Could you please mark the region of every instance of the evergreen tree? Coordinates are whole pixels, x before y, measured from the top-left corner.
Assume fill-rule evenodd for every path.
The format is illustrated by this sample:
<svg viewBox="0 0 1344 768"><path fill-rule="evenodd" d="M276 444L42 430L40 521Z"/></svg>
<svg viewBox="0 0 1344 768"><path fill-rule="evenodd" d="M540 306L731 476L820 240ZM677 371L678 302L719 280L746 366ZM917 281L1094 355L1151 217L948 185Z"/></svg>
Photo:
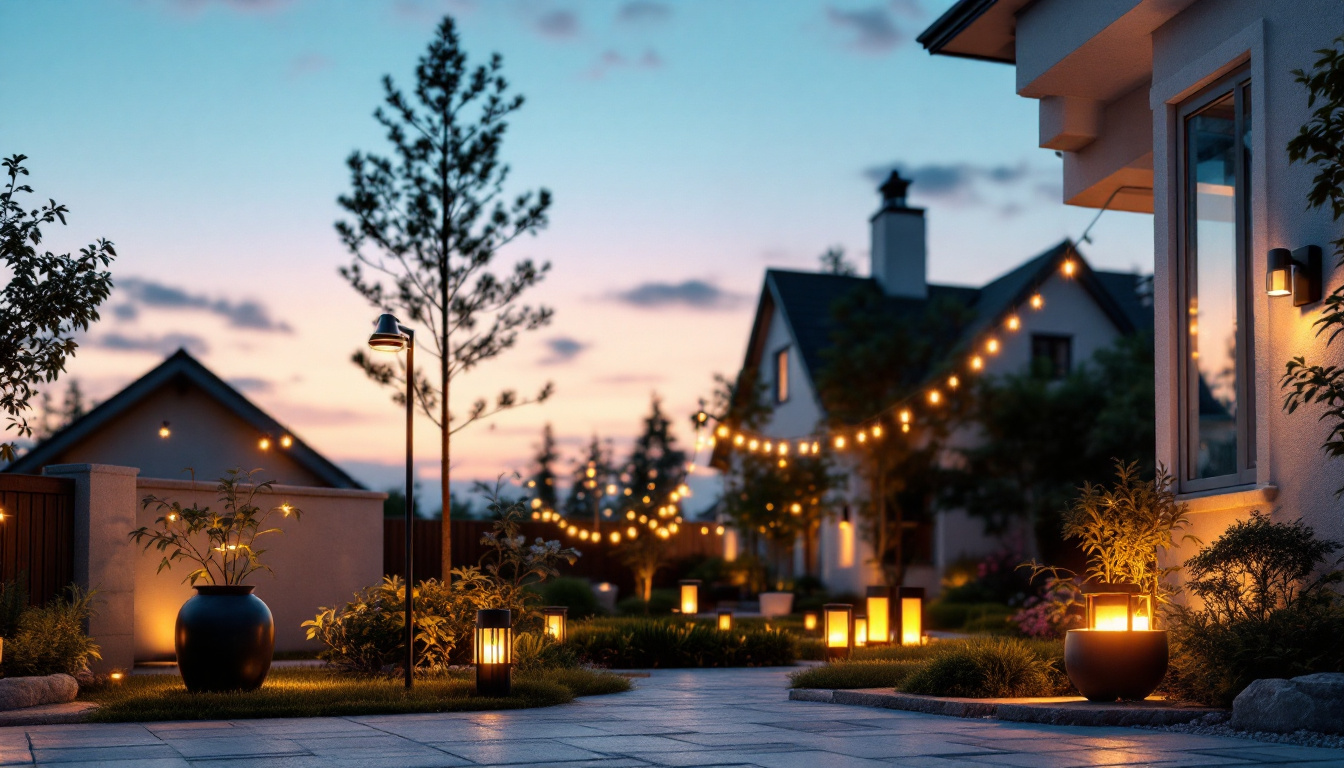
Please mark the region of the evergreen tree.
<svg viewBox="0 0 1344 768"><path fill-rule="evenodd" d="M615 473L611 465L610 447L604 447L595 434L591 440L585 455L576 463L564 508L564 516L578 520L592 520L595 530L603 516L603 510L614 510L617 502L608 489L615 490L614 477Z"/></svg>
<svg viewBox="0 0 1344 768"><path fill-rule="evenodd" d="M623 543L620 553L623 562L633 570L639 595L647 602L651 595L653 579L666 562L668 546L666 527L661 535L652 531L659 521L676 523L680 518L680 499L684 490L687 456L676 444L670 428L670 422L662 411L660 398L656 394L652 397L650 414L645 418L643 430L619 479L631 493L620 498L620 511L625 515L634 514L637 521L641 516L649 521L637 537Z"/></svg>
<svg viewBox="0 0 1344 768"><path fill-rule="evenodd" d="M543 429L542 442L534 459L534 471L527 484L532 500L531 508L558 511L558 499L556 487L556 477L552 467L558 457L555 450L555 442L551 424L547 423Z"/></svg>

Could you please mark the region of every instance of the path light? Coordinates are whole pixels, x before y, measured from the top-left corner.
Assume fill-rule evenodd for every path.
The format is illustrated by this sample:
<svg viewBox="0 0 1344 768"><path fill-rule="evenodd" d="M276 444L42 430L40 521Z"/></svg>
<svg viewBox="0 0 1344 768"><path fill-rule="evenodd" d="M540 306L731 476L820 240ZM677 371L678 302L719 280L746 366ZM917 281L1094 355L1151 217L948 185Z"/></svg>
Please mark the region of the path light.
<svg viewBox="0 0 1344 768"><path fill-rule="evenodd" d="M803 627L806 632L812 632L816 631L818 624L818 611L805 611L803 615Z"/></svg>
<svg viewBox="0 0 1344 768"><path fill-rule="evenodd" d="M866 590L866 639L867 644L881 645L890 642L891 632L891 614L892 610L891 589L886 586L868 586Z"/></svg>
<svg viewBox="0 0 1344 768"><path fill-rule="evenodd" d="M561 606L550 606L542 608L545 634L549 636L558 642L563 643L567 640L567 607Z"/></svg>
<svg viewBox="0 0 1344 768"><path fill-rule="evenodd" d="M698 593L701 582L700 580L683 580L679 582L680 592L680 603L681 613L689 616L693 616L699 613Z"/></svg>
<svg viewBox="0 0 1344 768"><path fill-rule="evenodd" d="M869 631L867 617L863 615L857 615L854 619L854 647L865 647L867 644L867 639Z"/></svg>
<svg viewBox="0 0 1344 768"><path fill-rule="evenodd" d="M476 670L477 693L482 696L501 697L511 695L512 638L511 613L510 609L484 609L477 611L475 632L474 659Z"/></svg>
<svg viewBox="0 0 1344 768"><path fill-rule="evenodd" d="M720 609L717 614L717 629L724 631L731 631L733 627L733 614L731 610L724 609Z"/></svg>
<svg viewBox="0 0 1344 768"><path fill-rule="evenodd" d="M1146 698L1164 678L1168 664L1168 641L1166 631L1153 629L1152 601L1134 584L1094 584L1084 589L1087 614L1085 629L1068 630L1065 643L1065 668L1070 680L1082 695L1093 701L1138 700Z"/></svg>
<svg viewBox="0 0 1344 768"><path fill-rule="evenodd" d="M827 658L849 658L853 647L853 605L832 603L823 606L823 634Z"/></svg>
<svg viewBox="0 0 1344 768"><path fill-rule="evenodd" d="M898 629L901 645L921 645L924 641L922 630L922 624L925 594L924 588L914 587L900 587L897 591L897 597L899 601L899 625Z"/></svg>

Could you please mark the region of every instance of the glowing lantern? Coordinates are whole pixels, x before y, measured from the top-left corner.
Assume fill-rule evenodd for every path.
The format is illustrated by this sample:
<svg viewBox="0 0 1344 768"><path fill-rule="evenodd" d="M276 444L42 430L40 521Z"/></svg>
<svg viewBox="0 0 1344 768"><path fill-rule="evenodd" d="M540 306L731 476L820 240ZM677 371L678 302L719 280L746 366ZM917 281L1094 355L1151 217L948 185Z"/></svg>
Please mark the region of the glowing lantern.
<svg viewBox="0 0 1344 768"><path fill-rule="evenodd" d="M897 591L897 598L899 602L899 623L898 632L901 645L918 645L923 644L922 623L925 594L924 588L910 587L900 587Z"/></svg>
<svg viewBox="0 0 1344 768"><path fill-rule="evenodd" d="M474 642L474 661L476 668L477 695L497 697L508 696L511 691L512 639L511 613L510 609L485 609L477 611Z"/></svg>
<svg viewBox="0 0 1344 768"><path fill-rule="evenodd" d="M1168 665L1168 641L1166 631L1153 629L1153 615L1150 597L1142 593L1136 584L1097 584L1085 589L1086 628L1068 631L1065 641L1065 668L1070 680L1082 695L1093 701L1141 700L1147 697L1164 678Z"/></svg>
<svg viewBox="0 0 1344 768"><path fill-rule="evenodd" d="M869 586L866 590L866 609L867 619L866 626L867 630L865 639L868 644L885 644L890 642L891 628L891 588L884 586Z"/></svg>
<svg viewBox="0 0 1344 768"><path fill-rule="evenodd" d="M563 643L567 638L567 607L561 606L549 606L542 609L545 634L557 641Z"/></svg>
<svg viewBox="0 0 1344 768"><path fill-rule="evenodd" d="M818 624L818 613L815 611L806 611L803 615L803 622L804 630L808 632L812 632L816 631Z"/></svg>
<svg viewBox="0 0 1344 768"><path fill-rule="evenodd" d="M854 632L853 605L829 603L823 606L823 635L827 658L849 658L854 644Z"/></svg>
<svg viewBox="0 0 1344 768"><path fill-rule="evenodd" d="M717 612L717 629L724 631L731 631L733 624L733 615L731 610L722 609Z"/></svg>
<svg viewBox="0 0 1344 768"><path fill-rule="evenodd" d="M1102 585L1103 591L1091 592L1085 595L1087 611L1087 628L1091 630L1106 631L1145 631L1150 629L1150 605L1148 596L1131 592L1124 588L1130 585Z"/></svg>
<svg viewBox="0 0 1344 768"><path fill-rule="evenodd" d="M679 582L680 592L680 603L681 613L689 616L693 616L699 613L698 592L701 581L697 580L683 580Z"/></svg>
<svg viewBox="0 0 1344 768"><path fill-rule="evenodd" d="M854 647L863 647L867 645L868 627L867 617L859 614L854 620L855 629L854 636Z"/></svg>

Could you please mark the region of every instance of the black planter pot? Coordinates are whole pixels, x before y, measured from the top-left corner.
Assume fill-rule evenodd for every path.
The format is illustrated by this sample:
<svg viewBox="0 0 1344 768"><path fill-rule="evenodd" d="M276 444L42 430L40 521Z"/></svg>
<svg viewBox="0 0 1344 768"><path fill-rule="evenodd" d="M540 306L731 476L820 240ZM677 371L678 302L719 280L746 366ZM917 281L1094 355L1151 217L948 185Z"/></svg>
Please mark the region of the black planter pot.
<svg viewBox="0 0 1344 768"><path fill-rule="evenodd" d="M1065 667L1069 679L1083 696L1094 702L1111 702L1117 700L1143 700L1158 687L1168 668L1168 636L1166 630L1106 631L1078 629L1067 631L1065 643Z"/></svg>
<svg viewBox="0 0 1344 768"><path fill-rule="evenodd" d="M194 692L254 690L262 686L271 665L274 646L274 624L271 611L261 599L252 594L253 586L198 586L196 595L182 605L176 621L175 641L179 671L188 690Z"/></svg>

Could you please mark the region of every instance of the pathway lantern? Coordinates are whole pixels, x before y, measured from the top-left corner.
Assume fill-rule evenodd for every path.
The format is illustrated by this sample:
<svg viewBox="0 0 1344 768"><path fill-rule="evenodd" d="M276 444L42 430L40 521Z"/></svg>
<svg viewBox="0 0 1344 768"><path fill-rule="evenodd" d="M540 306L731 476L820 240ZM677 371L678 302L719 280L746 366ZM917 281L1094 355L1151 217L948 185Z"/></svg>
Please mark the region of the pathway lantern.
<svg viewBox="0 0 1344 768"><path fill-rule="evenodd" d="M547 606L542 609L545 633L556 641L562 643L567 640L567 607L561 606Z"/></svg>
<svg viewBox="0 0 1344 768"><path fill-rule="evenodd" d="M921 645L924 641L922 627L925 596L925 589L917 587L900 587L897 591L897 598L899 602L899 636L901 645Z"/></svg>
<svg viewBox="0 0 1344 768"><path fill-rule="evenodd" d="M815 632L818 627L818 611L805 611L803 615L803 627L806 632Z"/></svg>
<svg viewBox="0 0 1344 768"><path fill-rule="evenodd" d="M868 644L869 626L867 617L863 615L856 615L854 621L854 644L855 648L864 647Z"/></svg>
<svg viewBox="0 0 1344 768"><path fill-rule="evenodd" d="M1112 583L1092 585L1084 590L1087 613L1085 628L1067 631L1065 643L1065 668L1071 682L1089 701L1143 700L1160 684L1168 668L1168 639L1166 631L1154 629L1153 607L1149 596L1141 593L1136 584Z"/></svg>
<svg viewBox="0 0 1344 768"><path fill-rule="evenodd" d="M854 644L853 605L831 603L823 606L822 614L823 622L823 635L827 658L849 658Z"/></svg>
<svg viewBox="0 0 1344 768"><path fill-rule="evenodd" d="M699 607L698 594L701 581L697 580L683 580L679 582L680 592L680 609L682 614L689 616L693 616L699 613Z"/></svg>
<svg viewBox="0 0 1344 768"><path fill-rule="evenodd" d="M508 696L511 691L511 674L513 642L510 609L484 609L477 611L474 641L474 660L476 668L477 695L496 697Z"/></svg>
<svg viewBox="0 0 1344 768"><path fill-rule="evenodd" d="M717 626L719 630L726 631L731 631L733 627L733 614L731 610L722 609L717 612Z"/></svg>
<svg viewBox="0 0 1344 768"><path fill-rule="evenodd" d="M866 590L866 643L870 645L886 644L891 641L892 615L892 589L886 586L869 586Z"/></svg>

